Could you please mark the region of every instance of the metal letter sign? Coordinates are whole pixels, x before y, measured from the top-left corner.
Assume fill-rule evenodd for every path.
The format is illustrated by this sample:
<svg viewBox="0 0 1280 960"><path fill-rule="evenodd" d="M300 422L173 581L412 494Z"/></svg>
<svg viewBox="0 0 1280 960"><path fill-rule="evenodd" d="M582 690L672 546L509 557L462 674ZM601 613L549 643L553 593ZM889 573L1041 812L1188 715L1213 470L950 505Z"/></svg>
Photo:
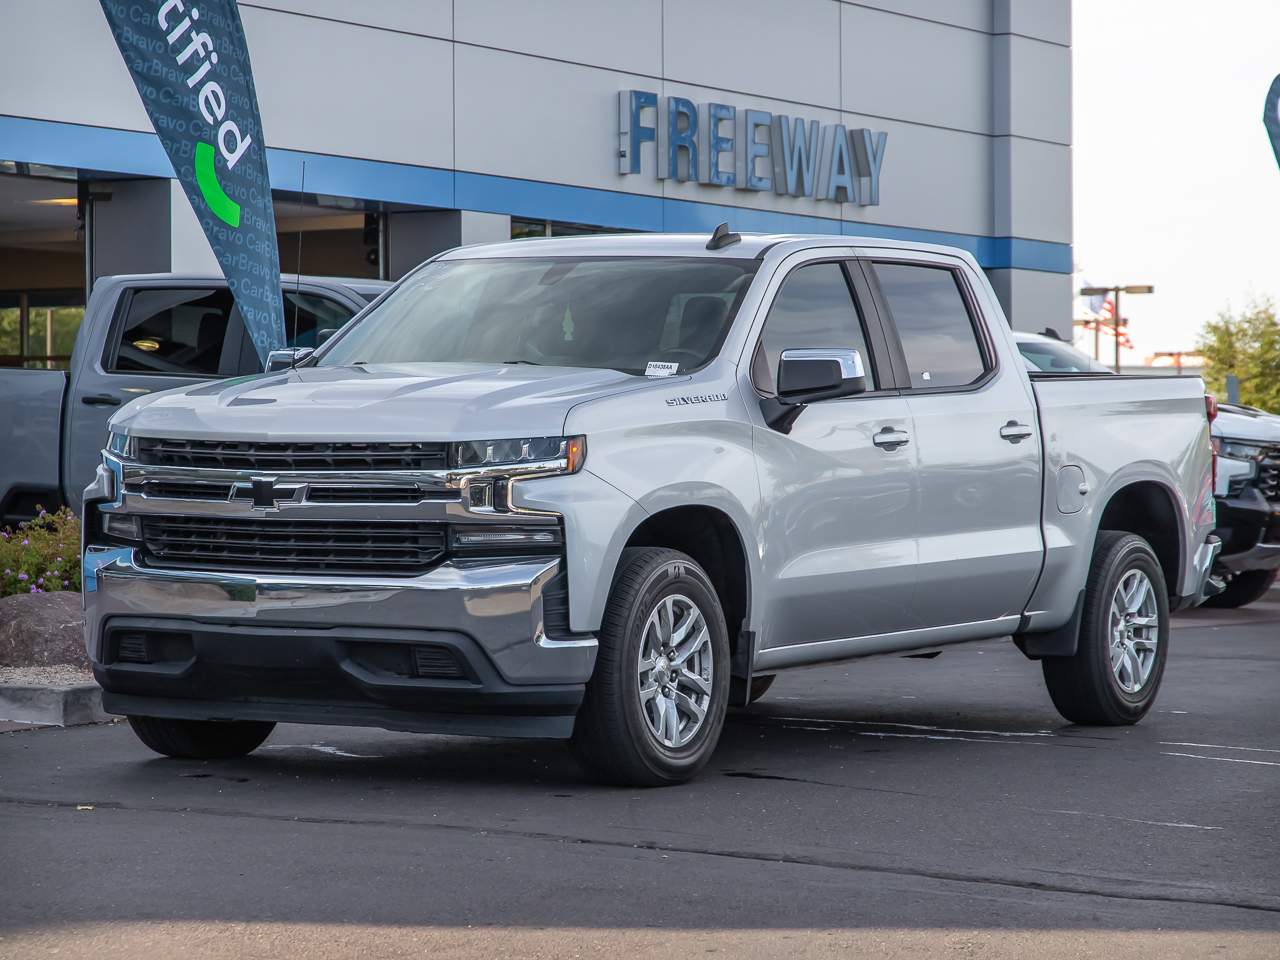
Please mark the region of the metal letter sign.
<svg viewBox="0 0 1280 960"><path fill-rule="evenodd" d="M259 357L285 346L279 258L264 141L243 27L235 0L99 0L152 123L221 266Z"/></svg>
<svg viewBox="0 0 1280 960"><path fill-rule="evenodd" d="M1264 109L1264 125L1266 129L1278 164L1280 164L1280 75L1278 75L1271 84Z"/></svg>
<svg viewBox="0 0 1280 960"><path fill-rule="evenodd" d="M821 125L817 122L712 102L696 105L686 98L675 96L659 98L654 92L624 89L618 93L619 174L640 174L645 163L641 157L647 143L653 143L654 173L658 179L691 180L710 186L871 206L880 204L880 181L888 133L861 128L847 129L841 124Z"/></svg>

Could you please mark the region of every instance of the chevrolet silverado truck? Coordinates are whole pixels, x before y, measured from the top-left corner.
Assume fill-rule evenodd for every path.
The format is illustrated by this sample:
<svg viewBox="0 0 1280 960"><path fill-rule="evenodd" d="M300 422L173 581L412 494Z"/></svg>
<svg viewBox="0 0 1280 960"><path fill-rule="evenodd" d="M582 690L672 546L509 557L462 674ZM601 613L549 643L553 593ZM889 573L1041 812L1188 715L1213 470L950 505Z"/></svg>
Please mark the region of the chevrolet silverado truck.
<svg viewBox="0 0 1280 960"><path fill-rule="evenodd" d="M1239 608L1265 597L1280 573L1280 418L1252 407L1222 404L1213 425L1212 440L1217 456L1217 526L1214 533L1224 544L1217 561L1217 576L1224 581L1225 589L1207 600L1209 606Z"/></svg>
<svg viewBox="0 0 1280 960"><path fill-rule="evenodd" d="M69 371L40 369L0 369L0 448L23 453L0 460L0 528L32 517L40 508L80 507L83 489L93 478L111 414L128 401L143 394L262 370L224 278L189 274L154 274L99 278L95 285L74 345ZM384 281L287 276L283 278L286 328L291 345L314 346L324 330L336 330L390 285Z"/></svg>
<svg viewBox="0 0 1280 960"><path fill-rule="evenodd" d="M932 654L956 643L1006 637L1039 662L1056 709L1075 724L1134 724L1153 705L1168 655L1171 611L1203 601L1216 552L1209 412L1199 379L1030 374L991 287L971 255L955 249L868 238L735 235L722 226L713 234L544 239L457 248L421 265L316 351L296 350L286 369L144 396L117 412L83 510L86 644L108 711L126 716L145 745L167 756L214 758L248 754L283 720L452 734L569 739L590 772L608 782L654 786L687 780L709 761L730 705L745 706L780 671L871 656Z"/></svg>

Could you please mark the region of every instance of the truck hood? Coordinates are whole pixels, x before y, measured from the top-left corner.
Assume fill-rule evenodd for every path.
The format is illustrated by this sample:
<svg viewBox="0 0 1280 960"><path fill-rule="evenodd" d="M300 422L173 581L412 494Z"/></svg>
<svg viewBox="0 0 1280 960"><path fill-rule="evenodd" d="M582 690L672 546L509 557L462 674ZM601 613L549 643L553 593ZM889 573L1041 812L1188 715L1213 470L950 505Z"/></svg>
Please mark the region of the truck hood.
<svg viewBox="0 0 1280 960"><path fill-rule="evenodd" d="M1265 444L1280 444L1280 417L1266 413L1233 406L1228 408L1221 408L1212 426L1212 435L1219 438Z"/></svg>
<svg viewBox="0 0 1280 960"><path fill-rule="evenodd" d="M612 370L458 363L412 363L391 365L311 367L197 385L138 398L112 417L111 428L133 435L190 439L210 438L244 440L456 440L561 435L568 411L576 404L654 382Z"/></svg>

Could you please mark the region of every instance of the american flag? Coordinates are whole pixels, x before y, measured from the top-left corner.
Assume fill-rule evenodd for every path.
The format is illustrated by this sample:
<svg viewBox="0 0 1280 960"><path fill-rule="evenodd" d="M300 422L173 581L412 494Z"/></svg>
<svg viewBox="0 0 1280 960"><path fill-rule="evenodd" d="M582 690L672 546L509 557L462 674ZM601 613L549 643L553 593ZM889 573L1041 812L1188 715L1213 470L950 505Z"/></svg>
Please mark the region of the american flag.
<svg viewBox="0 0 1280 960"><path fill-rule="evenodd" d="M1114 319L1115 311L1113 298L1109 295L1100 295L1102 294L1089 297L1089 309L1093 314L1104 322L1109 323Z"/></svg>

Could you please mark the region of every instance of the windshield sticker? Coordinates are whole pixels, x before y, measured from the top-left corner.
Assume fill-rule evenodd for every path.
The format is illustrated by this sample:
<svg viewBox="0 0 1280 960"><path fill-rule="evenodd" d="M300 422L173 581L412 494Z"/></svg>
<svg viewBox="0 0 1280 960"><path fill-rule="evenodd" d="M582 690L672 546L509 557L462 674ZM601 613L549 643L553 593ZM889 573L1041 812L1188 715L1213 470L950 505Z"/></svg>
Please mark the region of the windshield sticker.
<svg viewBox="0 0 1280 960"><path fill-rule="evenodd" d="M645 372L645 377L667 377L675 375L679 369L679 363L669 362L648 361Z"/></svg>

